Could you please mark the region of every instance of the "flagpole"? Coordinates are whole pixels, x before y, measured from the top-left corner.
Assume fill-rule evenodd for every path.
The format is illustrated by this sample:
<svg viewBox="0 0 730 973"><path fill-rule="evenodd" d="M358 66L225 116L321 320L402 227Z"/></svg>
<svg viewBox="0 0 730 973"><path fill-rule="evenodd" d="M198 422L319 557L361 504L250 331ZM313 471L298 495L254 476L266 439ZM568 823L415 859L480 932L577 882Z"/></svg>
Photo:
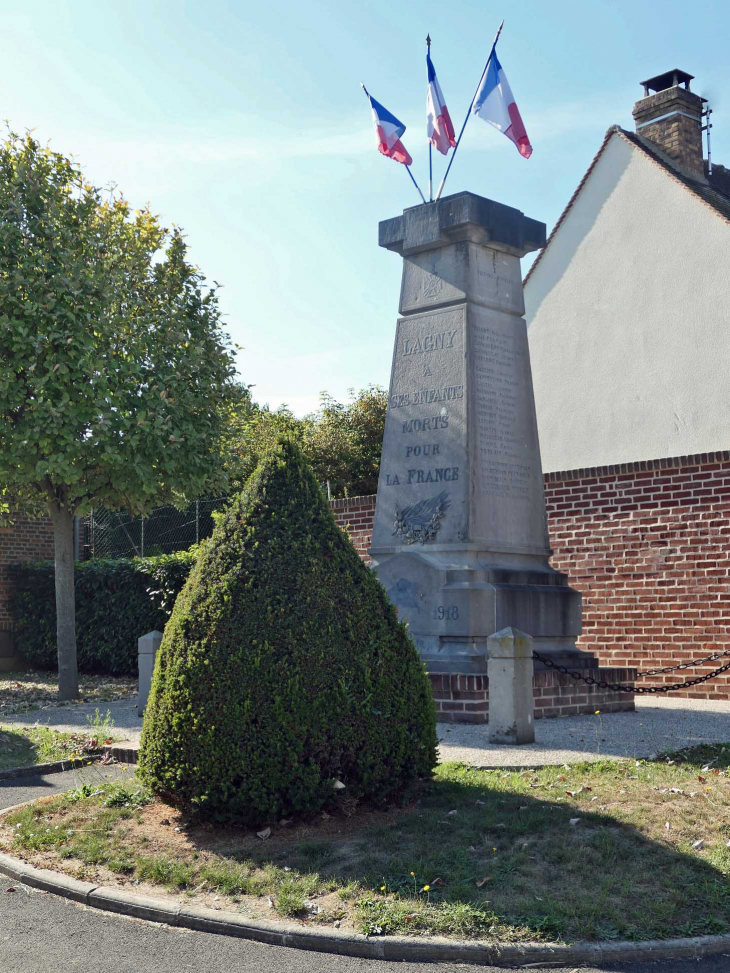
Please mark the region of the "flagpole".
<svg viewBox="0 0 730 973"><path fill-rule="evenodd" d="M413 184L417 190L424 204L426 203L425 197L422 192L411 171L409 166L404 164L404 168L406 169L411 180ZM370 96L368 91L366 87L362 81L361 86L364 92L370 101Z"/></svg>
<svg viewBox="0 0 730 973"><path fill-rule="evenodd" d="M433 187L432 164L432 143L429 138L429 147L428 151L429 155L429 202L433 202ZM427 41L427 55L430 55L430 51L431 41L430 34L427 34L426 43Z"/></svg>
<svg viewBox="0 0 730 973"><path fill-rule="evenodd" d="M408 165L403 165L407 171L410 178L417 190L421 198L424 205L426 202L425 198Z"/></svg>
<svg viewBox="0 0 730 973"><path fill-rule="evenodd" d="M446 180L448 176L465 129L471 114L474 101L481 85L504 24L503 20L497 32L488 58L480 77L480 79L470 103L469 107L452 155L436 196L436 201L438 201L442 193Z"/></svg>

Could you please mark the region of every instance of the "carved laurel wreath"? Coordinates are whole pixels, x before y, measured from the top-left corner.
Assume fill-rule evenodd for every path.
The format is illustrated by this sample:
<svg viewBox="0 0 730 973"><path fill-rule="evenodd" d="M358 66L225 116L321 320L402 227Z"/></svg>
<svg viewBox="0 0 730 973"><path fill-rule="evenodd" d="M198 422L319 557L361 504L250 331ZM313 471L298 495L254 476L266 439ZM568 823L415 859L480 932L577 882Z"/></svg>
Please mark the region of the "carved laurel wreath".
<svg viewBox="0 0 730 973"><path fill-rule="evenodd" d="M450 504L448 491L444 491L432 498L419 501L402 509L396 504L396 514L394 525L393 534L400 536L405 544L425 543L435 537L440 527L441 520Z"/></svg>

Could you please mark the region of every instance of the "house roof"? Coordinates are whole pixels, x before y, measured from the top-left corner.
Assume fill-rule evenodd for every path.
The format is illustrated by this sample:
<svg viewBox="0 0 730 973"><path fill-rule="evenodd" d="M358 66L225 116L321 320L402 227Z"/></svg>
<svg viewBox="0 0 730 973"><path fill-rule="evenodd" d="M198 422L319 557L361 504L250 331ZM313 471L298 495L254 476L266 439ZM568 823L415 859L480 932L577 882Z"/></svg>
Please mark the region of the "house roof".
<svg viewBox="0 0 730 973"><path fill-rule="evenodd" d="M644 137L615 125L608 129L601 145L583 177L555 225L546 242L545 246L538 255L524 279L523 283L527 282L550 245L600 158L611 138L615 135L623 139L635 148L641 151L655 164L666 171L669 176L698 198L702 203L715 211L725 222L730 223L730 180L724 178L725 171L721 166L723 176L714 180L712 175L703 180L693 178L676 166L671 159L662 152L659 146Z"/></svg>

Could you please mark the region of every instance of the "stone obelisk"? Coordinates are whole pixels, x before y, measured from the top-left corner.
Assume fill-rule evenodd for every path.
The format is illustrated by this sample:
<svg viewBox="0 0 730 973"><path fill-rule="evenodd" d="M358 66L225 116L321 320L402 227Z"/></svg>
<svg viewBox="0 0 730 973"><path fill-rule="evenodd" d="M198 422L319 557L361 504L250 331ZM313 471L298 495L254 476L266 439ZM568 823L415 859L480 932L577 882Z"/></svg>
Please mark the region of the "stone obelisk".
<svg viewBox="0 0 730 973"><path fill-rule="evenodd" d="M411 631L430 672L486 672L487 637L509 626L533 636L535 650L581 663L574 643L581 630L581 597L547 561L550 555L541 465L522 290L520 257L545 245L545 226L512 208L470 193L461 193L405 210L402 216L379 223L379 244L403 256L402 282L371 553L375 570Z"/></svg>

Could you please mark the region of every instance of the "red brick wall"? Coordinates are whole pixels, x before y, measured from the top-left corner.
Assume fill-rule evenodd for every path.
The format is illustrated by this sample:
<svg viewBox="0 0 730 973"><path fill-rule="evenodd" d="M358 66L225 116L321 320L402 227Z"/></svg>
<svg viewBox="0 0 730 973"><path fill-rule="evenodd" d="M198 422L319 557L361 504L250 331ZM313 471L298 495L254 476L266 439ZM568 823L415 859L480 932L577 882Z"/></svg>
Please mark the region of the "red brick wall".
<svg viewBox="0 0 730 973"><path fill-rule="evenodd" d="M583 634L579 645L596 653L604 665L656 668L730 649L730 452L722 452L546 475L546 494L553 566L569 575L570 583L583 593ZM727 674L683 693L692 697L730 699L730 678ZM639 681L643 684L681 682L730 662L728 658L700 668Z"/></svg>
<svg viewBox="0 0 730 973"><path fill-rule="evenodd" d="M634 463L611 467L546 474L545 481L549 531L554 554L551 564L568 574L571 585L583 592L583 635L578 645L596 653L602 666L656 668L730 649L730 451ZM363 556L369 545L375 506L374 496L332 502L339 525L353 524L355 544ZM730 699L730 675L725 675L680 694L700 698ZM730 657L703 667L640 681L641 685L685 681L730 661Z"/></svg>
<svg viewBox="0 0 730 973"><path fill-rule="evenodd" d="M367 552L370 546L374 520L376 499L375 495L341 499L330 501L337 525L348 532L352 541L358 552L367 564L370 560Z"/></svg>
<svg viewBox="0 0 730 973"><path fill-rule="evenodd" d="M535 673L533 687L536 719L541 718L594 713L598 710L604 713L634 710L634 697L632 693L613 692L596 687L575 683L571 677L552 671L540 671ZM429 673L439 722L453 722L484 723L488 722L489 679L486 675L447 674ZM631 683L635 677L632 670L605 667L601 672L601 678L612 683Z"/></svg>

